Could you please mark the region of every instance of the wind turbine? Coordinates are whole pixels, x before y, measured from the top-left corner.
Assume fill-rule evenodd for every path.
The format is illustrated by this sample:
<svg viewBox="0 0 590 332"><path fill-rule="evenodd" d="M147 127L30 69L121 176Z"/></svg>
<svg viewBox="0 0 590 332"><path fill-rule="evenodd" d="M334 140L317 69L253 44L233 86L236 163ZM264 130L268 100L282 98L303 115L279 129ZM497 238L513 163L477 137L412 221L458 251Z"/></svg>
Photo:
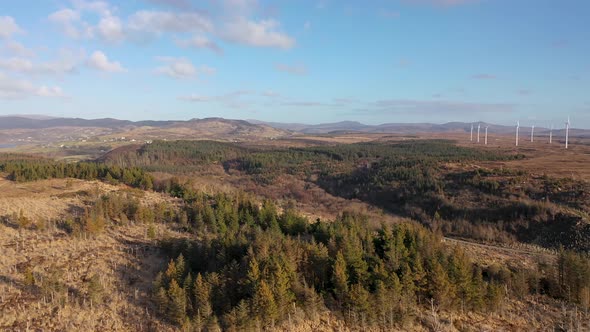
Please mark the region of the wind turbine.
<svg viewBox="0 0 590 332"><path fill-rule="evenodd" d="M477 131L477 143L481 142L480 141L480 125L478 122Z"/></svg>
<svg viewBox="0 0 590 332"><path fill-rule="evenodd" d="M533 125L532 124L531 131L531 142L534 142L534 130L535 126Z"/></svg>
<svg viewBox="0 0 590 332"><path fill-rule="evenodd" d="M516 146L518 146L518 131L520 128L520 121L516 121Z"/></svg>
<svg viewBox="0 0 590 332"><path fill-rule="evenodd" d="M570 120L569 115L566 124L565 122L566 128L566 133L565 142L565 146L566 150L568 148L568 144L569 132Z"/></svg>
<svg viewBox="0 0 590 332"><path fill-rule="evenodd" d="M552 137L553 123L550 128L549 143L550 144L552 144Z"/></svg>
<svg viewBox="0 0 590 332"><path fill-rule="evenodd" d="M470 141L473 141L473 123L471 123L470 139Z"/></svg>
<svg viewBox="0 0 590 332"><path fill-rule="evenodd" d="M488 141L488 130L489 126L485 126L485 145L487 145Z"/></svg>

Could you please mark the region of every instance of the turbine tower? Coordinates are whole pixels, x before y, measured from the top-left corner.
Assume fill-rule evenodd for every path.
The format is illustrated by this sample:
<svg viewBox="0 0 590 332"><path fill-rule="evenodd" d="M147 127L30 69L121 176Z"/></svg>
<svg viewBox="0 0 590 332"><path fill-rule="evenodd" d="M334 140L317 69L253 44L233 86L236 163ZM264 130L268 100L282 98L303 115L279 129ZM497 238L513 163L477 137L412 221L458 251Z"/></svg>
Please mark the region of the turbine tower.
<svg viewBox="0 0 590 332"><path fill-rule="evenodd" d="M520 121L516 121L516 146L518 146L518 131L520 128Z"/></svg>
<svg viewBox="0 0 590 332"><path fill-rule="evenodd" d="M566 150L568 147L569 131L570 122L569 115L566 124L565 122L566 128L565 145Z"/></svg>
<svg viewBox="0 0 590 332"><path fill-rule="evenodd" d="M473 123L471 123L470 139L470 141L473 141Z"/></svg>
<svg viewBox="0 0 590 332"><path fill-rule="evenodd" d="M534 130L535 126L533 125L532 124L531 131L531 142L534 142Z"/></svg>
<svg viewBox="0 0 590 332"><path fill-rule="evenodd" d="M485 145L487 145L488 141L488 130L489 126L485 126Z"/></svg>
<svg viewBox="0 0 590 332"><path fill-rule="evenodd" d="M481 142L480 141L480 125L478 122L477 131L477 143Z"/></svg>
<svg viewBox="0 0 590 332"><path fill-rule="evenodd" d="M552 137L553 123L550 128L549 143L550 144L552 144Z"/></svg>

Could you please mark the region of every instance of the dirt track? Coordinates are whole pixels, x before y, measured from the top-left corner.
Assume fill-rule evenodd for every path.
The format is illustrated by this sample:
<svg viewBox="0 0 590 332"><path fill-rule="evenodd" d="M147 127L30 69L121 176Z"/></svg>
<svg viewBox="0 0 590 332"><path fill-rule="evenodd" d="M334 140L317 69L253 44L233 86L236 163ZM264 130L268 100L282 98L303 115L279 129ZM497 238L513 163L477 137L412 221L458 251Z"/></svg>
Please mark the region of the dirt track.
<svg viewBox="0 0 590 332"><path fill-rule="evenodd" d="M520 244L516 247L512 247L497 245L485 244L453 238L446 237L443 239L446 243L450 243L458 245L466 251L472 258L476 258L481 264L487 265L498 264L513 267L532 267L540 263L546 263L552 265L556 262L557 253L551 250L531 245Z"/></svg>

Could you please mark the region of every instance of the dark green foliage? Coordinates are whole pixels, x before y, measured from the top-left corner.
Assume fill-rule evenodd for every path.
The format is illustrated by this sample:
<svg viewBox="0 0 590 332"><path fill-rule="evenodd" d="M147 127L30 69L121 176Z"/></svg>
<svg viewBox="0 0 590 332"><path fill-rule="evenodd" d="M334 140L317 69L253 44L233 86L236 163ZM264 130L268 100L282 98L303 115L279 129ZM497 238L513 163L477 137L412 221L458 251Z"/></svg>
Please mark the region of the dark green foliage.
<svg viewBox="0 0 590 332"><path fill-rule="evenodd" d="M270 328L293 312L293 307L299 307L311 318L316 317L320 308L326 306L353 326L391 328L412 317L413 308L433 302L436 306L448 310L494 311L501 308L505 296L521 297L533 293L549 293L541 287L551 282L551 273L541 279L534 270L513 271L495 267L483 268L471 262L462 251L444 246L440 237L420 226L411 223L386 225L374 230L365 216L345 213L331 223L319 222L292 230L293 219L302 218L292 210L279 215L272 202L267 201L260 207L245 195L220 194L212 196L194 192L184 206L189 217L188 227L206 240L200 241L164 241L163 248L174 258L154 283L154 299L157 305L167 303L161 314L180 326L190 320L194 326L204 328L213 322L228 330L241 330L262 327ZM579 274L587 268L587 261L563 257L563 275L572 292L583 295L590 281ZM230 226L233 213L237 215L236 226ZM553 296L562 297L562 285ZM198 221L195 215L211 215ZM180 292L174 284L186 286ZM578 297L572 301L582 302L586 298ZM184 302L178 294L185 294ZM179 315L184 307L184 316Z"/></svg>
<svg viewBox="0 0 590 332"><path fill-rule="evenodd" d="M566 251L562 251L559 256L557 273L558 277L558 284L559 288L557 290L562 297L570 301L578 303L586 307L590 307L590 262L586 256Z"/></svg>
<svg viewBox="0 0 590 332"><path fill-rule="evenodd" d="M19 182L36 181L36 180L56 178L76 178L86 180L103 180L110 183L114 183L121 182L131 186L147 190L153 189L153 177L140 168L122 168L115 166L110 166L100 163L87 162L71 163L59 162L47 159L36 158L18 155L0 155L0 172L5 172L9 174L8 179Z"/></svg>

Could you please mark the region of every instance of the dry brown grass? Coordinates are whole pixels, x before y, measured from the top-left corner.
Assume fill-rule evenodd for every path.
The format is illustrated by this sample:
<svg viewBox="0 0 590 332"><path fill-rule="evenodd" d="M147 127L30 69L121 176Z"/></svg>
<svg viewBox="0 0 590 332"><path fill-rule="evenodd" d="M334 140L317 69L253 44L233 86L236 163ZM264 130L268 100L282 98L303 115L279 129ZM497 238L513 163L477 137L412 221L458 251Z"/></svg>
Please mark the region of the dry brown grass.
<svg viewBox="0 0 590 332"><path fill-rule="evenodd" d="M116 186L97 181L86 181L74 179L55 179L21 183L11 182L0 175L0 216L8 216L22 211L24 215L34 221L47 221L65 217L76 207L83 206L85 202L96 199L100 195L117 191L126 191L133 192L134 190L124 185ZM141 199L144 204L151 204L165 200L171 200L167 196L152 192L141 192Z"/></svg>
<svg viewBox="0 0 590 332"><path fill-rule="evenodd" d="M149 289L155 274L165 265L164 258L156 248L155 240L146 237L147 225L133 224L109 228L94 238L71 237L51 224L43 230L26 230L0 224L0 331L167 331L176 329L155 317L149 299ZM523 300L506 299L501 310L495 314L479 313L452 314L447 311L422 309L416 312L416 322L397 329L408 331L510 331L552 330L558 327L567 330L575 330L580 322L589 322L587 314L553 300L529 297ZM71 206L80 206L87 198L83 192L105 192L128 189L103 183L74 180L50 180L21 184L0 179L0 216L22 210L28 217L52 219L65 215ZM351 208L369 213L376 220L384 217L380 212L365 204L331 196L319 188L311 187L309 201L297 204L311 218L321 217L330 219L339 212ZM544 254L501 249L497 247L459 243L471 257L483 263L532 267ZM295 311L291 319L276 326L275 331L352 331L343 320L326 311L315 320L307 320ZM213 172L211 176L196 181L196 185L209 190L233 190L239 178L222 172ZM89 303L89 277L98 274L104 299L101 303ZM54 272L60 275L59 282L68 290L52 296L43 293L44 283ZM277 194L297 195L298 184L294 179L281 179L277 184ZM163 225L157 225L157 237L169 236L180 237L188 235L177 233ZM145 193L142 200L148 204L168 198L155 193ZM27 283L28 272L33 274L34 286ZM589 329L588 324L580 326L579 330ZM368 327L356 330L371 331Z"/></svg>
<svg viewBox="0 0 590 332"><path fill-rule="evenodd" d="M146 225L131 225L115 229L110 229L94 238L80 238L68 236L61 231L51 228L45 231L18 230L1 224L0 229L0 247L4 251L0 258L0 322L0 331L40 330L45 331L136 331L151 328L166 330L170 328L153 317L148 295L151 281L164 262L162 257L155 248L153 240L148 240L145 235ZM103 301L93 304L88 296L89 280L92 275L99 276ZM47 288L46 283L52 273L57 273L59 282L64 289L53 294L43 293ZM25 278L27 271L33 272L34 285L28 285Z"/></svg>

